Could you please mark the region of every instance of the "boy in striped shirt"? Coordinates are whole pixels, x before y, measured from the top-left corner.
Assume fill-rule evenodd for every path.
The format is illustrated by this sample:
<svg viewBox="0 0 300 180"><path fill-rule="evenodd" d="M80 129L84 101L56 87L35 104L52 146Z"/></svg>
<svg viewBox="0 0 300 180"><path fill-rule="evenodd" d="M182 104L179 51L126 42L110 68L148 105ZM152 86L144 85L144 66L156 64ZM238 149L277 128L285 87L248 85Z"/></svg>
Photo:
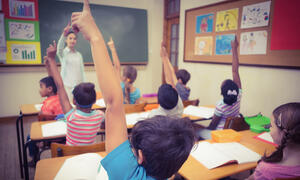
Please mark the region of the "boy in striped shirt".
<svg viewBox="0 0 300 180"><path fill-rule="evenodd" d="M72 103L76 105L76 109L73 109L70 103L66 92L64 87L63 82L55 62L56 50L56 44L54 40L53 45L50 45L47 49L47 56L44 57L45 63L47 68L54 80L57 87L60 102L67 121L67 127L66 144L71 146L78 145L87 145L95 143L97 131L99 130L101 122L103 121L104 113L99 110L92 110L91 107L95 103L96 99L96 94L94 84L90 83L81 83L75 87L72 93L74 97Z"/></svg>

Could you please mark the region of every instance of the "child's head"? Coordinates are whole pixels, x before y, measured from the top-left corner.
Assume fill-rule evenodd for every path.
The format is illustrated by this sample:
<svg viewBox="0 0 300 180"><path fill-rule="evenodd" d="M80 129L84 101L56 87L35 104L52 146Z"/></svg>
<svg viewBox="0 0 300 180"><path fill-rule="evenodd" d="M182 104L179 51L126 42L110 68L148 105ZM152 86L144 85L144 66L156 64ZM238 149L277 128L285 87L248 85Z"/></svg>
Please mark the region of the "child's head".
<svg viewBox="0 0 300 180"><path fill-rule="evenodd" d="M74 48L77 42L77 38L76 34L72 31L69 31L66 37L66 41L67 47L72 48Z"/></svg>
<svg viewBox="0 0 300 180"><path fill-rule="evenodd" d="M181 69L176 72L176 76L179 82L180 82L185 85L187 84L187 83L190 79L190 74L187 70L183 69Z"/></svg>
<svg viewBox="0 0 300 180"><path fill-rule="evenodd" d="M72 93L73 93L74 99L73 98L74 103L77 106L81 108L91 108L93 104L94 104L96 100L96 96L95 87L93 83L80 83L79 85L75 86L75 87Z"/></svg>
<svg viewBox="0 0 300 180"><path fill-rule="evenodd" d="M194 131L190 120L182 118L173 118L166 116L155 116L155 117L141 121L135 124L132 130L132 135L130 139L131 144L138 159L139 164L141 164L146 170L147 174L157 179L165 179L171 176L179 170L182 165L187 159L194 144L195 140Z"/></svg>
<svg viewBox="0 0 300 180"><path fill-rule="evenodd" d="M270 162L279 162L282 160L283 156L283 149L292 144L296 144L300 147L300 103L288 103L280 106L276 108L273 112L273 116L271 120L271 124L270 133L275 143L279 145L277 149L274 153L267 157L262 157L263 161Z"/></svg>
<svg viewBox="0 0 300 180"><path fill-rule="evenodd" d="M231 105L237 101L237 98L239 93L239 89L236 83L233 81L229 79L228 79L224 81L221 86L221 93L223 96L223 100L225 104Z"/></svg>
<svg viewBox="0 0 300 180"><path fill-rule="evenodd" d="M168 84L164 84L162 85L161 85L158 91L158 102L161 107L168 110L172 109L177 105L178 101L178 95L177 91L170 85Z"/></svg>
<svg viewBox="0 0 300 180"><path fill-rule="evenodd" d="M53 79L51 76L47 76L49 77L42 78L40 81L40 90L39 90L41 97L44 97L54 95L57 93L57 88Z"/></svg>

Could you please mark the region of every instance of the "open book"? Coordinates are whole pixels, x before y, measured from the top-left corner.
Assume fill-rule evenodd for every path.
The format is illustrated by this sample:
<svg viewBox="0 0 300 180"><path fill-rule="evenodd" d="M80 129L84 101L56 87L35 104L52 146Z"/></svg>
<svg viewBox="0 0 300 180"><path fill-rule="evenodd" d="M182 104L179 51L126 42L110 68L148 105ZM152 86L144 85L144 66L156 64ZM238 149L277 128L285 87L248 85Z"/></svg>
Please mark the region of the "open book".
<svg viewBox="0 0 300 180"><path fill-rule="evenodd" d="M85 153L87 154L83 154L75 156L66 160L62 166L54 179L57 180L73 180L77 179L84 180L107 180L109 179L105 170L101 165L100 161L103 159L101 156L95 153Z"/></svg>
<svg viewBox="0 0 300 180"><path fill-rule="evenodd" d="M142 112L138 113L134 113L126 114L126 121L127 125L133 125L137 123L138 121L143 120L147 118L148 118L149 112Z"/></svg>
<svg viewBox="0 0 300 180"><path fill-rule="evenodd" d="M67 129L67 127L66 122L62 121L55 121L57 122L49 123L42 125L42 133L43 137L51 137L55 136L66 135Z"/></svg>
<svg viewBox="0 0 300 180"><path fill-rule="evenodd" d="M197 144L196 144L194 148L196 149L192 149L191 155L202 164L209 169L215 168L226 164L233 163L239 163L239 164L243 163L254 162L258 161L261 157L259 154L251 150L240 144L235 142L231 143L214 143L212 144L208 142L201 142Z"/></svg>
<svg viewBox="0 0 300 180"><path fill-rule="evenodd" d="M201 107L197 106L190 105L188 106L184 109L183 114L188 115L199 117L205 118L209 118L213 116L214 114L214 112L215 108L213 108Z"/></svg>

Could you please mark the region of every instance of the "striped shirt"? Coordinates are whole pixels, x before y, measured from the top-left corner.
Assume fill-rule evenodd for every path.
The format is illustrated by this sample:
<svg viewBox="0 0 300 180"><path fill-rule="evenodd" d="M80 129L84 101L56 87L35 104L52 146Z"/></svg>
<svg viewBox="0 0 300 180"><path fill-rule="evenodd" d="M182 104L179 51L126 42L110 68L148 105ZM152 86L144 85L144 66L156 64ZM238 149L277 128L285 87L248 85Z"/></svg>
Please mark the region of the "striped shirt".
<svg viewBox="0 0 300 180"><path fill-rule="evenodd" d="M214 114L219 117L221 117L221 119L216 129L223 129L227 118L230 117L237 117L239 115L240 109L240 104L242 93L242 89L239 89L239 93L237 99L237 101L231 105L229 105L225 104L223 100L219 101L216 106Z"/></svg>
<svg viewBox="0 0 300 180"><path fill-rule="evenodd" d="M54 115L63 114L62 108L60 103L58 95L54 95L49 97L43 101L43 104L41 108L41 113L43 114Z"/></svg>
<svg viewBox="0 0 300 180"><path fill-rule="evenodd" d="M89 113L86 113L76 109L71 109L66 115L65 113L65 117L67 121L67 127L66 144L69 145L73 146L78 145L87 145L92 144L95 142L97 133L99 131L100 127L101 124L104 119L104 114L103 112L98 110L94 110Z"/></svg>

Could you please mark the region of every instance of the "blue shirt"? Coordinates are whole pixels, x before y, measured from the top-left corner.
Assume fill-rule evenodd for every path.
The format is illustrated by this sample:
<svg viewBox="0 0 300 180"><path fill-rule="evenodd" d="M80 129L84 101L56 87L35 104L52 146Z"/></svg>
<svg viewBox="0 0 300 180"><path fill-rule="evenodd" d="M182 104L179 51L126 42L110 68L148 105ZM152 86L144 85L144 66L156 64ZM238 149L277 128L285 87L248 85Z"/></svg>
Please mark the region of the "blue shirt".
<svg viewBox="0 0 300 180"><path fill-rule="evenodd" d="M132 151L129 141L127 140L116 148L106 156L105 157L101 162L102 165L107 172L108 176L110 180L142 180L156 180L150 176L147 176L146 171L143 166L139 165L135 156Z"/></svg>
<svg viewBox="0 0 300 180"><path fill-rule="evenodd" d="M140 95L140 91L137 87L134 92L130 92L130 104L135 104L137 100L141 97ZM125 97L125 86L124 82L121 82L121 85L123 93L124 99Z"/></svg>

